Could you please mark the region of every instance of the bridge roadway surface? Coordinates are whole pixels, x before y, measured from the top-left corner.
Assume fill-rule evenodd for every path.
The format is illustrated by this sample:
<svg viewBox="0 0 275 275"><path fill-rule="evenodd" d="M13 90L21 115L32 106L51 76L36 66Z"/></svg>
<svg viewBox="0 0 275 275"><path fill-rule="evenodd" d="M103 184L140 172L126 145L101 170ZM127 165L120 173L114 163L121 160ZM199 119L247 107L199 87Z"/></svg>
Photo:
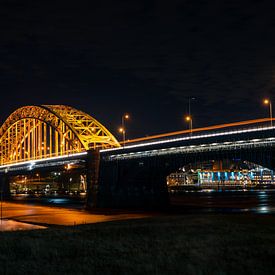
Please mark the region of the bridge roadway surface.
<svg viewBox="0 0 275 275"><path fill-rule="evenodd" d="M238 148L249 148L270 145L275 143L275 138L274 134L275 126L266 123L268 119L257 119L259 120L254 120L237 123L232 123L201 128L194 129L191 135L189 130L187 130L163 134L130 140L125 143L125 146L119 148L105 149L101 150L101 155L110 160L138 158L146 156L156 156L181 153L197 153L211 151L234 150ZM265 124L261 123L257 124L256 122L265 122Z"/></svg>

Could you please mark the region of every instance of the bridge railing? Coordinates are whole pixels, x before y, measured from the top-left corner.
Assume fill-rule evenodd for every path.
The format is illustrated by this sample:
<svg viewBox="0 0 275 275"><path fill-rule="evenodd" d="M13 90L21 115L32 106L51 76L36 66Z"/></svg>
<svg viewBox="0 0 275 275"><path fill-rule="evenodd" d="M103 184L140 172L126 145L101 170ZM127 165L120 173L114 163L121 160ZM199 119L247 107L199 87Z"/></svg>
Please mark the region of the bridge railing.
<svg viewBox="0 0 275 275"><path fill-rule="evenodd" d="M268 138L235 141L215 143L195 145L190 145L157 149L142 150L135 152L120 153L116 153L104 156L104 159L110 161L125 159L129 159L149 157L166 155L181 154L203 153L207 152L218 151L224 151L245 149L266 148L270 148L275 146L275 137L270 137Z"/></svg>
<svg viewBox="0 0 275 275"><path fill-rule="evenodd" d="M23 159L19 161L5 161L1 160L0 165L0 166L9 165L20 163L23 163L27 161L34 161L46 159L51 159L51 158L71 156L72 155L87 151L84 149L81 151L76 152L73 150L68 150L64 152L61 155L60 151L59 153L54 153L46 154L41 157L41 156L34 157Z"/></svg>

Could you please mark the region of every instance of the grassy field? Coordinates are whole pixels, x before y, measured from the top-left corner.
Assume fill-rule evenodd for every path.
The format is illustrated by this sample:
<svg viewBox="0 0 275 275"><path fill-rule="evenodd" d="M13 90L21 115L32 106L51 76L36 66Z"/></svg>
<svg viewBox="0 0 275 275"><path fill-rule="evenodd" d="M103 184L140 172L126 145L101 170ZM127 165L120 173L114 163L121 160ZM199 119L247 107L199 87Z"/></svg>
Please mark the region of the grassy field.
<svg viewBox="0 0 275 275"><path fill-rule="evenodd" d="M204 214L206 215L180 215L160 216L146 219L104 223L71 227L52 227L46 230L7 232L0 233L0 274L153 274L275 274L275 217L262 215L262 216L240 214L224 215Z"/></svg>

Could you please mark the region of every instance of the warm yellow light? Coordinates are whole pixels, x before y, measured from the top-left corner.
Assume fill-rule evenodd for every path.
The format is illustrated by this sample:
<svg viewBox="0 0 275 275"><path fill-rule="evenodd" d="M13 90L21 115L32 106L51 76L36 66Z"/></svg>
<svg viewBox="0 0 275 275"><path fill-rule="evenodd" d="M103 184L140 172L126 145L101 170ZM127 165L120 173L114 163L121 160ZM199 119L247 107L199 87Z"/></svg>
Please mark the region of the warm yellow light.
<svg viewBox="0 0 275 275"><path fill-rule="evenodd" d="M124 128L120 127L122 128L119 128L119 132L122 133L124 132Z"/></svg>
<svg viewBox="0 0 275 275"><path fill-rule="evenodd" d="M129 114L125 114L124 117L125 119L129 119L130 118Z"/></svg>
<svg viewBox="0 0 275 275"><path fill-rule="evenodd" d="M268 105L270 102L270 100L268 99L264 99L263 103L266 105Z"/></svg>
<svg viewBox="0 0 275 275"><path fill-rule="evenodd" d="M190 122L192 118L191 117L191 116L187 116L186 115L185 120L189 122L189 120Z"/></svg>

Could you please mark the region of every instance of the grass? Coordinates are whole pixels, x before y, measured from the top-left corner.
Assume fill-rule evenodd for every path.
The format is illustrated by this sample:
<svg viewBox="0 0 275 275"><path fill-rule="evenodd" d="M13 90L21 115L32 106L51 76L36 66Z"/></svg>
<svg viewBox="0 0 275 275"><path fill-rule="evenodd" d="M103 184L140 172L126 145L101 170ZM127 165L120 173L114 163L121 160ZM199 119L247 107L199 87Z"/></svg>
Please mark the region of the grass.
<svg viewBox="0 0 275 275"><path fill-rule="evenodd" d="M104 223L71 227L53 227L46 230L7 232L0 233L0 274L275 274L275 216L261 216L240 214L230 215L206 215L174 215L160 216L146 219Z"/></svg>

